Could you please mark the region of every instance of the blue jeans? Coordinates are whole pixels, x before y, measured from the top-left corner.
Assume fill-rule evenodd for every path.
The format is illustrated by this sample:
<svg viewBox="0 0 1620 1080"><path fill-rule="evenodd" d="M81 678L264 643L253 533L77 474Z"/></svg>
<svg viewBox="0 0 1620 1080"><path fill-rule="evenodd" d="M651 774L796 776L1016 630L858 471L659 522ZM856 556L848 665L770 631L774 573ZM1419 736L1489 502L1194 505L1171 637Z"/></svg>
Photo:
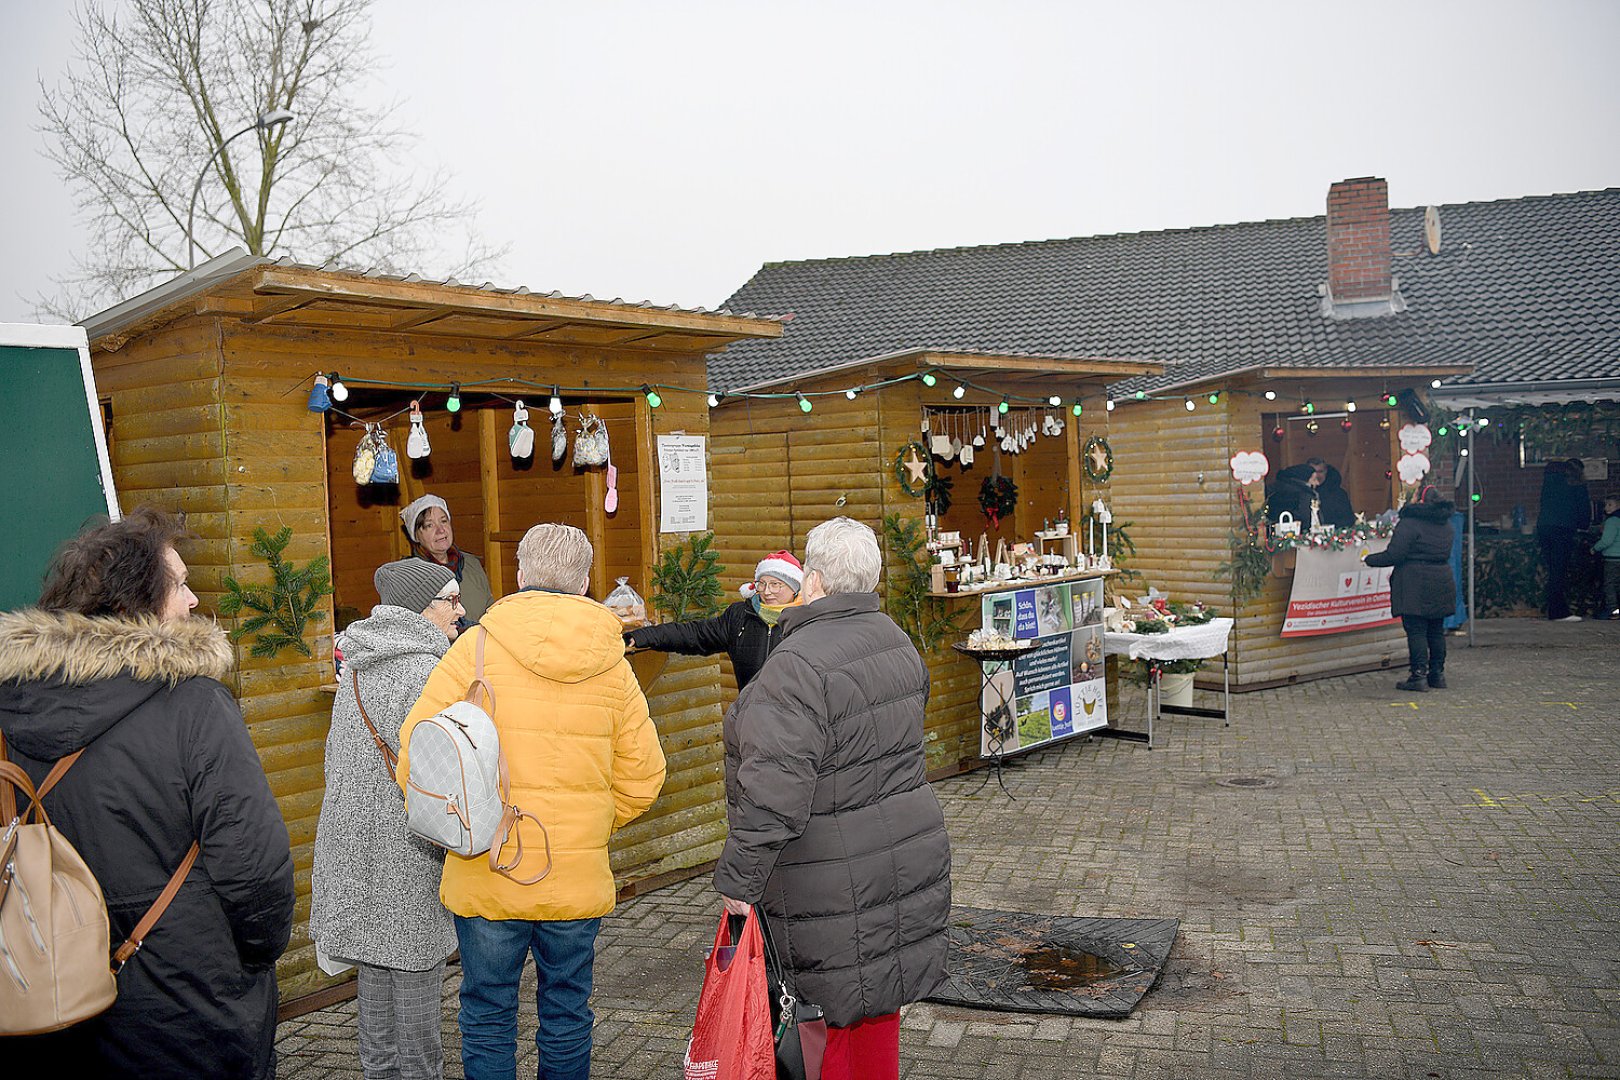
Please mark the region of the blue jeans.
<svg viewBox="0 0 1620 1080"><path fill-rule="evenodd" d="M532 952L537 967L537 1080L588 1080L594 1016L587 1002L591 992L595 942L601 919L554 921L496 920L456 916L455 921L463 971L459 1015L464 1071L468 1080L516 1080L518 991L526 955Z"/></svg>

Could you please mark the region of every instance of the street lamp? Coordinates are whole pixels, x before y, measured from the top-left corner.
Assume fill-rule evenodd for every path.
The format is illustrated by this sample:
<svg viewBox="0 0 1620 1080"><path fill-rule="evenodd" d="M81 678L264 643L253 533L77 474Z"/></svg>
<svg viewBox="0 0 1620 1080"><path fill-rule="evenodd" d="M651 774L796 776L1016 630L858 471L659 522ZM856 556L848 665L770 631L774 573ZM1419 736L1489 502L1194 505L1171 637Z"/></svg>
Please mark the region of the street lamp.
<svg viewBox="0 0 1620 1080"><path fill-rule="evenodd" d="M284 109L275 109L260 115L255 122L233 134L222 142L211 155L198 177L189 203L187 223L188 255L188 270L195 267L194 215L196 202L206 176L214 161L227 146L238 137L253 131L267 130L294 120L294 113Z"/></svg>

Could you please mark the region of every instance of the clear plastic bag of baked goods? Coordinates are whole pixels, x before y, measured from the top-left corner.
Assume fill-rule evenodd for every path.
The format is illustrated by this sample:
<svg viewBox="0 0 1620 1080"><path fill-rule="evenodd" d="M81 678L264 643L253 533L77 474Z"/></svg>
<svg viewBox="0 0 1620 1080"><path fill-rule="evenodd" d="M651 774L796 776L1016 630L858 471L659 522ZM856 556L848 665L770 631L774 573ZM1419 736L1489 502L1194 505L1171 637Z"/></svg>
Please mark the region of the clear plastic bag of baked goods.
<svg viewBox="0 0 1620 1080"><path fill-rule="evenodd" d="M603 601L605 607L620 619L626 629L634 629L648 624L645 601L629 584L629 577L616 578L617 586Z"/></svg>

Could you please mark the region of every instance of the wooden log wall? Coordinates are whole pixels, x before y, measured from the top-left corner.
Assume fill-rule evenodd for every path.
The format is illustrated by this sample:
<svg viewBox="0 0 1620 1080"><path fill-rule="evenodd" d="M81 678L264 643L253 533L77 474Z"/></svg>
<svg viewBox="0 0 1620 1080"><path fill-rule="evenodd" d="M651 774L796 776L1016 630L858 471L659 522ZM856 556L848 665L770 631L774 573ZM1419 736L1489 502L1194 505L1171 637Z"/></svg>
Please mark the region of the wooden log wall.
<svg viewBox="0 0 1620 1080"><path fill-rule="evenodd" d="M1291 575L1268 578L1263 594L1243 607L1235 629L1233 686L1254 686L1308 680L1346 671L1405 664L1405 637L1399 625L1328 635L1285 639L1280 636L1293 579ZM1277 408L1254 392L1222 396L1228 412L1231 454L1241 450L1263 450L1272 461L1271 480L1281 466L1298 463L1281 459L1262 415ZM1357 444L1362 454L1386 436L1377 426L1378 412L1371 406L1382 387L1367 384L1333 382L1311 387L1312 396L1336 411L1347 397L1356 397L1368 411L1356 413ZM1358 505L1370 518L1385 509L1386 505ZM1364 476L1361 487L1369 500L1377 497L1376 485L1368 487ZM1222 484L1229 491L1236 489L1227 471ZM1230 516L1234 528L1238 520L1235 499ZM1346 460L1347 470L1368 469ZM1263 501L1264 493L1255 489L1254 498ZM1323 421L1337 430L1338 420Z"/></svg>
<svg viewBox="0 0 1620 1080"><path fill-rule="evenodd" d="M1218 575L1219 566L1231 558L1230 537L1242 522L1228 463L1236 451L1263 450L1277 469L1277 456L1262 414L1275 406L1254 393L1227 393L1213 406L1200 395L1191 414L1179 399L1121 403L1109 418L1109 437L1117 466L1107 487L1115 519L1127 527L1138 552L1128 565L1144 577L1123 587L1129 594L1154 585L1175 599L1213 604L1225 614L1233 611L1230 582ZM1293 578L1268 578L1263 594L1238 610L1232 657L1233 687L1268 685L1394 663L1404 655L1404 639L1398 626L1316 637L1283 639L1279 636ZM1331 388L1341 403L1347 390ZM1265 497L1256 487L1252 496L1259 502ZM1377 425L1374 412L1367 423Z"/></svg>
<svg viewBox="0 0 1620 1080"><path fill-rule="evenodd" d="M114 477L125 508L147 502L184 512L198 538L182 546L204 614L216 611L227 573L256 584L268 578L264 562L249 551L255 527L295 529L286 558L299 563L333 554L341 602L367 613L376 600L369 577L380 559L405 553L395 499L361 500L349 472L357 431L334 427L304 406L309 377L316 371L340 370L360 400L360 382L448 384L518 376L542 384L624 386L652 382L690 389L665 392L665 407L654 412L641 400L603 405L620 479L620 511L611 517L601 510L601 469L578 486L588 505L594 499L604 532L596 596L624 573L647 595L644 571L662 545L685 537L657 535L650 446L656 433L708 431L703 356L352 331L284 328L209 316L183 318L92 358L111 419ZM239 646L237 671L229 678L291 833L298 899L293 942L278 967L284 997L297 997L332 982L316 969L306 926L314 833L322 795L324 742L330 719L332 604L315 630L305 634L314 655L255 660ZM612 862L620 885L702 864L717 855L725 828L720 773L720 671L712 659L674 662L647 694L671 768L665 792L650 812L614 840ZM428 404L436 490L451 504L459 543L515 551L515 539L495 540L482 515L489 493L502 503L503 527L518 534L556 502L517 473L490 488L477 470L480 443L496 433L503 448L511 413L485 422L471 408L454 433L440 398ZM549 469L549 429L543 401L530 420L537 437L535 474ZM394 441L405 473L402 496L423 480L410 474L402 420ZM507 589L515 587L515 557L496 570Z"/></svg>

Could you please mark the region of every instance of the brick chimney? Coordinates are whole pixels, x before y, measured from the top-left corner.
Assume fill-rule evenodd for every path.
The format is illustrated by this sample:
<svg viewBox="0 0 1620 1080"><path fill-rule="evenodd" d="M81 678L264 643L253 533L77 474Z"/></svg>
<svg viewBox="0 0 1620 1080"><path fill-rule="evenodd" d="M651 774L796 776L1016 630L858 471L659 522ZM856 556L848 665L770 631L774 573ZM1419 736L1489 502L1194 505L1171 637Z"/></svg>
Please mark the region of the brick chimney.
<svg viewBox="0 0 1620 1080"><path fill-rule="evenodd" d="M1334 306L1392 299L1390 224L1387 180L1375 177L1362 177L1340 181L1331 185L1327 200L1326 216L1329 275L1327 300Z"/></svg>

